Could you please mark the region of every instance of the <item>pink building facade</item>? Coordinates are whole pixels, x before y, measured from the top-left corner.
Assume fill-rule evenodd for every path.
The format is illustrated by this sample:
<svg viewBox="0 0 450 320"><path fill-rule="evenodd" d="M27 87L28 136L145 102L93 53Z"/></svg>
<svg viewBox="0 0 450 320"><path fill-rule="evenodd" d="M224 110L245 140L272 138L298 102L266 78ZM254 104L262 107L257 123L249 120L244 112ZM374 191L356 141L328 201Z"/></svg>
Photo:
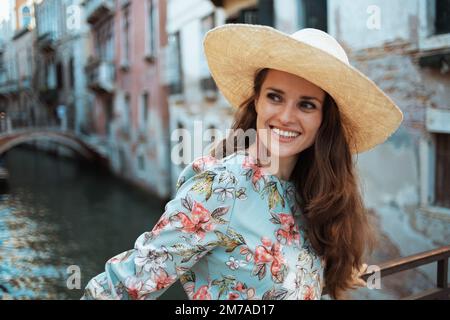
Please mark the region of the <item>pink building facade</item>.
<svg viewBox="0 0 450 320"><path fill-rule="evenodd" d="M154 192L162 198L169 197L170 172L168 114L166 90L162 80L162 57L161 48L165 46L166 38L165 30L166 8L165 1L149 0L125 0L107 1L91 0L86 2L86 17L91 26L91 51L94 55L86 70L88 74L88 84L94 94L92 113L92 130L104 139L107 146L112 167L116 173Z"/></svg>

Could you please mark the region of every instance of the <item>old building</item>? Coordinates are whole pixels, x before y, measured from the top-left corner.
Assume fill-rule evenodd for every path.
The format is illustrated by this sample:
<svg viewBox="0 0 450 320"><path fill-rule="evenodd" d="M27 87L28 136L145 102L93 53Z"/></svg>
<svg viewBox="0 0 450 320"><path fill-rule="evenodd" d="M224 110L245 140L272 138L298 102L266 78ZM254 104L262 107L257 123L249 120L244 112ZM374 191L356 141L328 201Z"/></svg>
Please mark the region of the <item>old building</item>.
<svg viewBox="0 0 450 320"><path fill-rule="evenodd" d="M16 1L10 1L9 7L10 9L9 20L4 22L2 28L4 31L3 47L1 55L2 63L2 67L0 73L0 99L2 106L2 110L10 121L13 127L21 127L30 125L34 122L36 113L35 106L32 102L34 97L34 93L32 89L32 80L34 67L33 58L33 52L34 30L35 26L33 0L18 0Z"/></svg>
<svg viewBox="0 0 450 320"><path fill-rule="evenodd" d="M367 206L373 210L379 218L380 226L400 255L407 255L450 243L450 186L449 182L450 164L450 89L449 56L450 44L450 1L442 0L427 1L360 1L356 4L349 1L329 1L329 18L330 32L344 44L350 54L352 63L377 83L397 103L404 113L404 120L399 130L386 143L358 156L358 163ZM431 267L419 269L431 276L435 270Z"/></svg>
<svg viewBox="0 0 450 320"><path fill-rule="evenodd" d="M90 0L84 2L86 17L91 27L91 35L90 56L86 70L88 74L88 85L95 94L92 106L92 118L96 120L93 125L95 133L104 137L110 147L110 157L113 168L116 172L153 191L161 197L169 196L170 166L168 143L168 116L165 86L161 84L162 68L161 49L165 44L165 1L123 1L106 1Z"/></svg>
<svg viewBox="0 0 450 320"><path fill-rule="evenodd" d="M46 0L35 4L37 32L35 61L37 68L35 76L35 90L38 96L42 111L45 115L38 125L59 125L62 129L85 133L89 131L89 118L86 110L89 104L89 93L86 86L86 74L84 70L87 57L86 50L88 29L82 18L83 8L77 0L66 0L62 1Z"/></svg>

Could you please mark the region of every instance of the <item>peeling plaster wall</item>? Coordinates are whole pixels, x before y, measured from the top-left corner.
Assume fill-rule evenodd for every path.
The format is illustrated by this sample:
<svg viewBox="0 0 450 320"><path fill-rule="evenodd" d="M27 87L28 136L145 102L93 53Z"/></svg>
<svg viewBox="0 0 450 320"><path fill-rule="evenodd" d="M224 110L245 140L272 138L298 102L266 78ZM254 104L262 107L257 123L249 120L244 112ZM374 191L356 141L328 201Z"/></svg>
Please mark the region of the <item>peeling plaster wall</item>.
<svg viewBox="0 0 450 320"><path fill-rule="evenodd" d="M402 40L407 42L411 37L411 23L417 15L419 5L418 0L360 0L356 1L348 0L328 0L329 29L329 33L337 37L338 40L343 42L349 47L355 50L372 47L380 46L387 42ZM380 28L369 28L368 25L372 26L376 26L371 18L377 18L378 15L380 19Z"/></svg>
<svg viewBox="0 0 450 320"><path fill-rule="evenodd" d="M429 160L431 165L424 163L424 159L433 159L433 148L424 149L423 144L433 144L433 134L427 130L426 121L427 109L436 109L450 110L450 73L442 74L437 70L419 67L418 58L424 52L418 51L419 18L424 7L417 1L384 0L370 1L328 0L329 33L337 38L349 55L350 63L370 78L395 101L404 114L404 119L398 131L389 138L387 142L357 156L357 166L366 206L374 213L383 238L382 245L375 257L376 262L413 254L450 243L450 208L434 208L432 203L425 201L424 188L430 188L424 183L434 178L433 160ZM409 279L400 274L391 280L384 280L389 288L391 298L397 298L432 286L436 278L436 265L430 265L411 271ZM370 5L377 5L380 10L380 29L369 29L366 24L370 15L367 10ZM372 298L387 297L377 292L367 292L360 295Z"/></svg>

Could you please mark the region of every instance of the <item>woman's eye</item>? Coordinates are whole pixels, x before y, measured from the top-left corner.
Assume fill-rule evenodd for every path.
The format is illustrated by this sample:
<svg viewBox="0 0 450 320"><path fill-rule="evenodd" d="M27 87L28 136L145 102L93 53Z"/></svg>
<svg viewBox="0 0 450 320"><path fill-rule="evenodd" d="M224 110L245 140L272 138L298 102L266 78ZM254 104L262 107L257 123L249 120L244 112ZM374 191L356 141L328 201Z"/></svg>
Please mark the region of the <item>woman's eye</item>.
<svg viewBox="0 0 450 320"><path fill-rule="evenodd" d="M312 110L316 109L316 105L310 102L301 102L300 105L301 108L306 108L304 109Z"/></svg>
<svg viewBox="0 0 450 320"><path fill-rule="evenodd" d="M267 93L267 97L271 100L276 102L280 102L281 101L281 97L278 95L273 93L269 93L268 95Z"/></svg>

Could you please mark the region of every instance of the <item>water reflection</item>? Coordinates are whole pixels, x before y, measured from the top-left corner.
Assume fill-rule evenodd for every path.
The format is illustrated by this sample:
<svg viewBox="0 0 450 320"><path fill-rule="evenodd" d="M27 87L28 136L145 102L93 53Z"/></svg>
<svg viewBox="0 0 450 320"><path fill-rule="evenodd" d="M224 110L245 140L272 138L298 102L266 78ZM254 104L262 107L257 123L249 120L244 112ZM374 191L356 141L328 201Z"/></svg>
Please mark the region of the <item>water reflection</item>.
<svg viewBox="0 0 450 320"><path fill-rule="evenodd" d="M7 153L4 159L10 175L9 184L10 188L9 193L0 196L0 296L4 299L79 299L83 288L92 277L103 271L105 262L111 257L134 246L134 242L141 233L152 228L164 210L165 203L88 164L54 157L44 153L22 148L16 148ZM77 265L81 270L81 290L69 290L65 284L68 276L67 267ZM178 283L167 290L161 299L186 299L181 287Z"/></svg>

